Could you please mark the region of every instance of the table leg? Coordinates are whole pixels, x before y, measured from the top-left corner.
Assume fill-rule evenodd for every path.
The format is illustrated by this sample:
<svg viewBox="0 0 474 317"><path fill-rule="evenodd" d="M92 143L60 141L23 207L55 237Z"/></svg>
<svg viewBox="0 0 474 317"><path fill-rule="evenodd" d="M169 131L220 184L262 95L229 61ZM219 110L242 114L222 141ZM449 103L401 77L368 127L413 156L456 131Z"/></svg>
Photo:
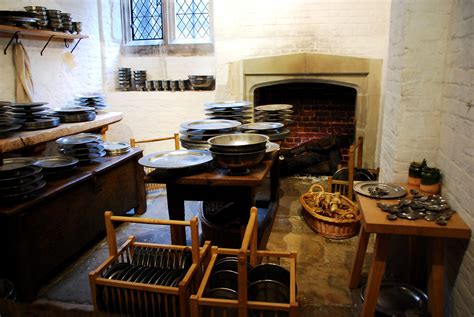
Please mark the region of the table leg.
<svg viewBox="0 0 474 317"><path fill-rule="evenodd" d="M381 283L385 269L386 263L386 259L388 254L389 244L390 240L389 235L383 234L377 234L375 244L373 257L369 274L368 280L365 291L364 301L361 314L362 317L370 317L374 316L378 296Z"/></svg>
<svg viewBox="0 0 474 317"><path fill-rule="evenodd" d="M185 210L184 199L182 199L176 186L172 184L167 184L166 188L167 194L168 211L170 220L185 220ZM172 244L177 245L186 245L186 241L185 228L182 226L171 226L171 238Z"/></svg>
<svg viewBox="0 0 474 317"><path fill-rule="evenodd" d="M356 255L354 260L349 283L349 288L354 289L352 288L357 288L360 281L361 273L370 235L371 234L366 232L363 225L362 225L360 230L359 237L358 245Z"/></svg>
<svg viewBox="0 0 474 317"><path fill-rule="evenodd" d="M429 279L428 290L428 295L432 317L439 317L443 316L444 294L444 254L445 242L444 238L436 237L431 239L431 270Z"/></svg>

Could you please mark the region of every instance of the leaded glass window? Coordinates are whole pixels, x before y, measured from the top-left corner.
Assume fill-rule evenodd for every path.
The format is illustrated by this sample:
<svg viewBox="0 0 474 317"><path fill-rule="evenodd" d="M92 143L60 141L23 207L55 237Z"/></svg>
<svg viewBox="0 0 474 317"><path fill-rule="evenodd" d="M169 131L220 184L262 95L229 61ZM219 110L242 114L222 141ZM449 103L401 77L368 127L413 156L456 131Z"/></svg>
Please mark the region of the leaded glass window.
<svg viewBox="0 0 474 317"><path fill-rule="evenodd" d="M200 39L209 38L210 34L209 21L209 0L175 0L176 38L179 39Z"/></svg>
<svg viewBox="0 0 474 317"><path fill-rule="evenodd" d="M211 42L211 0L121 0L122 4L122 13L124 29L124 36L125 44L130 45L192 44Z"/></svg>
<svg viewBox="0 0 474 317"><path fill-rule="evenodd" d="M131 0L131 18L132 40L154 40L163 39L163 17L162 0Z"/></svg>

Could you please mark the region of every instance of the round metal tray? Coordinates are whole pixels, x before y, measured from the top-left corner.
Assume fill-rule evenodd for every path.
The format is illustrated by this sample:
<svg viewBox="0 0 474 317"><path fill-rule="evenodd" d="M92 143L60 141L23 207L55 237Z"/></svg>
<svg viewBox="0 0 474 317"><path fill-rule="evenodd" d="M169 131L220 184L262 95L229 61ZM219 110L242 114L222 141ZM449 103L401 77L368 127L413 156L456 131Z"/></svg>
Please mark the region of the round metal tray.
<svg viewBox="0 0 474 317"><path fill-rule="evenodd" d="M13 107L26 108L30 108L42 106L49 104L46 102L34 102L32 103L14 103L9 106Z"/></svg>
<svg viewBox="0 0 474 317"><path fill-rule="evenodd" d="M79 162L77 158L66 156L47 156L45 157L40 157L36 160L35 165L40 167L44 169L57 169L70 168L74 168L77 164Z"/></svg>
<svg viewBox="0 0 474 317"><path fill-rule="evenodd" d="M242 130L259 130L263 131L268 130L273 130L278 129L284 127L284 124L277 122L254 122L256 123L251 123L242 125L240 128Z"/></svg>
<svg viewBox="0 0 474 317"><path fill-rule="evenodd" d="M94 108L92 107L80 106L75 106L71 107L57 108L53 109L53 110L58 113L63 113L67 114L74 113L81 113L89 111L94 111Z"/></svg>
<svg viewBox="0 0 474 317"><path fill-rule="evenodd" d="M273 111L288 110L293 108L293 106L288 104L270 104L266 105L263 105L255 107L255 110L264 111Z"/></svg>
<svg viewBox="0 0 474 317"><path fill-rule="evenodd" d="M9 158L3 159L3 165L0 165L0 172L8 172L13 171L33 165L36 161L36 159L28 157L19 157L15 158Z"/></svg>
<svg viewBox="0 0 474 317"><path fill-rule="evenodd" d="M154 153L141 158L138 162L142 165L147 167L165 169L176 169L189 167L204 164L210 162L212 159L212 155L208 151L196 150L179 150L175 151L166 151Z"/></svg>
<svg viewBox="0 0 474 317"><path fill-rule="evenodd" d="M104 148L108 155L117 155L124 154L130 151L131 149L130 145L128 143L122 142L104 142L103 144Z"/></svg>
<svg viewBox="0 0 474 317"><path fill-rule="evenodd" d="M235 108L243 108L250 107L252 103L248 101L223 101L221 102L213 102L205 103L204 108L205 109L213 109L220 108L218 109Z"/></svg>
<svg viewBox="0 0 474 317"><path fill-rule="evenodd" d="M60 145L66 145L64 146L86 144L92 142L97 142L97 137L89 135L72 135L70 136L62 137L56 140L56 143Z"/></svg>
<svg viewBox="0 0 474 317"><path fill-rule="evenodd" d="M210 130L219 130L224 129L235 128L241 125L241 123L237 121L233 120L218 119L204 119L206 120L202 120L187 122L181 124L181 128L185 129L189 129Z"/></svg>
<svg viewBox="0 0 474 317"><path fill-rule="evenodd" d="M393 199L405 196L407 194L407 190L403 187L399 185L388 183L384 183L376 181L365 181L354 184L354 191L365 196L380 199ZM378 192L384 191L386 193L382 195L372 194L374 190Z"/></svg>

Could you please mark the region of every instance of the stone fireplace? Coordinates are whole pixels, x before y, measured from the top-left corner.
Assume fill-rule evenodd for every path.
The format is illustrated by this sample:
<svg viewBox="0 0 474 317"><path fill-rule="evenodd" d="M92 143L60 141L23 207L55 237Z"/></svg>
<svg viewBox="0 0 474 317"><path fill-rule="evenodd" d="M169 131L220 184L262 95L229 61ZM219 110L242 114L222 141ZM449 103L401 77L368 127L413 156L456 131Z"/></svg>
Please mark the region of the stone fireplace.
<svg viewBox="0 0 474 317"><path fill-rule="evenodd" d="M266 103L290 103L282 93L277 93L284 87L285 91L303 89L307 89L302 95L307 101L294 99L290 101L297 106L303 101L307 103L312 91L319 94L323 99L338 89L336 93L340 98L341 102L338 106L336 100L325 100L324 105L318 101L294 108L296 119L301 118L302 122L295 122L295 126L289 126L290 129L304 131L290 136L286 142L286 146L293 146L321 136L331 130L347 135L354 140L360 136L364 137L364 166L369 167L376 167L376 156L380 99L381 60L362 58L308 53L297 54L247 59L231 64L230 77L234 94L253 101L255 105ZM276 86L274 92L261 97L263 92L270 86ZM351 91L354 105L349 105L347 101L351 99ZM318 121L324 117L331 121ZM308 120L311 116L315 121ZM318 110L316 103L321 106ZM297 98L297 94L290 98ZM343 117L337 116L343 113ZM282 98L279 102L278 96ZM314 111L314 115L309 112Z"/></svg>

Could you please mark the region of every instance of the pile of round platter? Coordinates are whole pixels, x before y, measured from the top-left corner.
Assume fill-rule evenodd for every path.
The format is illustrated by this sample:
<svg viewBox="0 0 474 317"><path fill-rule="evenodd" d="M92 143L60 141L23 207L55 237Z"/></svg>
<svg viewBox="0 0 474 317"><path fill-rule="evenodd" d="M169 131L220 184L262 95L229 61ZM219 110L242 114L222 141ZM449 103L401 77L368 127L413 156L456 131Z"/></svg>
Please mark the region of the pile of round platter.
<svg viewBox="0 0 474 317"><path fill-rule="evenodd" d="M24 9L28 12L34 13L36 18L39 20L36 23L38 27L38 29L46 29L46 28L48 24L47 8L42 6L25 6Z"/></svg>
<svg viewBox="0 0 474 317"><path fill-rule="evenodd" d="M36 161L34 158L24 157L19 157L15 158L8 158L3 160L3 165L0 165L0 201L9 200L24 200L33 197L38 194L41 189L45 186L46 182L44 181L41 167L36 166L34 165Z"/></svg>
<svg viewBox="0 0 474 317"><path fill-rule="evenodd" d="M137 71L133 71L133 75L135 90L140 91L144 91L145 89L145 83L147 79L147 75L145 70L135 70Z"/></svg>
<svg viewBox="0 0 474 317"><path fill-rule="evenodd" d="M18 130L22 127L21 122L23 122L23 120L13 117L9 111L10 111L12 103L10 102L4 101L0 101L0 138L6 135L11 132Z"/></svg>
<svg viewBox="0 0 474 317"><path fill-rule="evenodd" d="M231 134L237 132L237 128L242 124L239 121L222 119L206 119L196 121L186 122L181 124L180 137L181 146L187 149L206 150L210 147L207 140L215 136L223 134Z"/></svg>
<svg viewBox="0 0 474 317"><path fill-rule="evenodd" d="M101 93L91 93L89 94L77 95L75 98L75 105L79 106L90 107L94 108L96 112L99 111L103 111L107 109L108 105L105 100L105 96Z"/></svg>
<svg viewBox="0 0 474 317"><path fill-rule="evenodd" d="M61 123L71 123L80 122L91 121L95 120L96 116L96 112L95 112L93 107L83 106L66 106L66 107L54 109L54 115L60 118Z"/></svg>
<svg viewBox="0 0 474 317"><path fill-rule="evenodd" d="M224 101L222 102L216 102L206 103L204 106L206 116L210 119L218 119L233 120L238 121L242 123L249 123L252 118L252 113L251 102L245 101Z"/></svg>
<svg viewBox="0 0 474 317"><path fill-rule="evenodd" d="M69 156L46 156L44 157L40 157L36 158L34 165L41 167L43 175L47 178L56 178L61 177L67 175L71 172L77 167L79 160L76 158Z"/></svg>
<svg viewBox="0 0 474 317"><path fill-rule="evenodd" d="M97 162L97 158L98 159L106 155L102 140L99 136L92 134L84 133L80 133L82 134L73 135L60 138L55 141L58 145L60 153L66 156L71 156L77 158L80 164L85 164Z"/></svg>
<svg viewBox="0 0 474 317"><path fill-rule="evenodd" d="M115 156L124 154L130 152L131 148L129 144L124 142L104 142L103 145L107 155L111 156Z"/></svg>
<svg viewBox="0 0 474 317"><path fill-rule="evenodd" d="M289 135L290 131L283 123L277 122L257 122L253 123L245 124L240 126L240 130L245 133L255 133L267 135L271 141L277 141L285 139Z"/></svg>
<svg viewBox="0 0 474 317"><path fill-rule="evenodd" d="M293 109L292 111L293 106L288 104L269 104L267 105L263 105L255 107L255 122L278 122L288 124L293 122Z"/></svg>
<svg viewBox="0 0 474 317"><path fill-rule="evenodd" d="M132 80L131 69L129 68L119 68L118 71L118 90L123 91L127 91L131 90L132 86Z"/></svg>
<svg viewBox="0 0 474 317"><path fill-rule="evenodd" d="M32 102L30 103L15 103L11 105L10 113L12 117L22 120L22 130L35 130L51 128L59 126L60 122L60 118L54 116L50 116L49 110L51 108L45 105L49 104L45 102Z"/></svg>

